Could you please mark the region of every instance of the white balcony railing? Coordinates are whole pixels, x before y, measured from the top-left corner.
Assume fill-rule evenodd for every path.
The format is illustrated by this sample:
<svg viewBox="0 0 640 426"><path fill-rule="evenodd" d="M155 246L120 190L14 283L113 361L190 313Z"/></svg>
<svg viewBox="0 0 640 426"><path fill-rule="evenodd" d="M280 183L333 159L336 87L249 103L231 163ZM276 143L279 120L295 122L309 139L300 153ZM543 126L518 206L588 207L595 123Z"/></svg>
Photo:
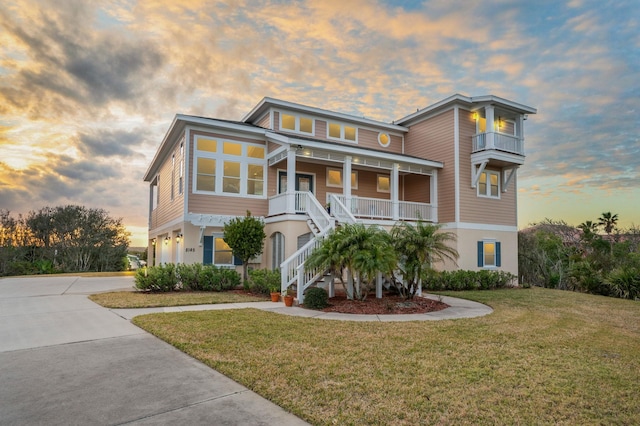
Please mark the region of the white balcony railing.
<svg viewBox="0 0 640 426"><path fill-rule="evenodd" d="M488 133L482 133L474 135L472 139L473 147L473 152L477 152L491 149L495 149L524 156L524 141L520 137L496 132L490 132Z"/></svg>
<svg viewBox="0 0 640 426"><path fill-rule="evenodd" d="M385 220L420 220L436 222L435 208L431 204L403 201L398 201L398 216L394 217L394 210L392 200L352 196L349 202L344 195L333 195L344 205L355 218L362 219Z"/></svg>

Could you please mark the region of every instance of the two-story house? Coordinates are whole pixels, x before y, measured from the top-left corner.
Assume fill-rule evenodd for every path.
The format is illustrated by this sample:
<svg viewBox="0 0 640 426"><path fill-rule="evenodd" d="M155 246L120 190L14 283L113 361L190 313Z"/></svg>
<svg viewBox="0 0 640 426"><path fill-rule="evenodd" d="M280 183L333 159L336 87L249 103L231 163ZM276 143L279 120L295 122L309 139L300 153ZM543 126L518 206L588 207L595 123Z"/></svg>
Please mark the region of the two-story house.
<svg viewBox="0 0 640 426"><path fill-rule="evenodd" d="M524 164L524 120L537 109L494 96L470 97L455 95L391 123L387 123L271 98L264 98L240 122L179 114L175 117L143 179L150 183L149 222L149 264L175 262L212 264L231 267L235 264L232 252L222 237L224 224L232 218L245 215L247 210L264 219L267 237L263 255L254 260L257 267L282 268L283 287L305 281L298 288L300 294L316 278L313 271L304 274L303 260L336 224L361 222L390 228L395 222L422 220L440 224L457 235L458 265L440 265L445 269L498 269L517 274L517 168Z"/></svg>

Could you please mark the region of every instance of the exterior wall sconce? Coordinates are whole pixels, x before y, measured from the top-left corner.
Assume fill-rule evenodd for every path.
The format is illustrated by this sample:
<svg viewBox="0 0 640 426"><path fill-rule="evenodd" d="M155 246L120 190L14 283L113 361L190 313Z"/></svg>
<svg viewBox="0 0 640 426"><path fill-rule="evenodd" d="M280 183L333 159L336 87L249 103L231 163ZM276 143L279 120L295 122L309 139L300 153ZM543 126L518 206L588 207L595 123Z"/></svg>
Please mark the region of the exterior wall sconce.
<svg viewBox="0 0 640 426"><path fill-rule="evenodd" d="M169 245L168 244L171 238L168 235L166 238L165 236L164 243L165 245Z"/></svg>
<svg viewBox="0 0 640 426"><path fill-rule="evenodd" d="M153 246L157 245L156 244L156 239L155 238L151 240L153 241L151 241Z"/></svg>
<svg viewBox="0 0 640 426"><path fill-rule="evenodd" d="M473 115L473 119L474 121L478 121L479 116L478 113L479 112L474 112Z"/></svg>
<svg viewBox="0 0 640 426"><path fill-rule="evenodd" d="M176 243L180 243L181 239L183 235L180 233L181 234L177 234L176 239Z"/></svg>

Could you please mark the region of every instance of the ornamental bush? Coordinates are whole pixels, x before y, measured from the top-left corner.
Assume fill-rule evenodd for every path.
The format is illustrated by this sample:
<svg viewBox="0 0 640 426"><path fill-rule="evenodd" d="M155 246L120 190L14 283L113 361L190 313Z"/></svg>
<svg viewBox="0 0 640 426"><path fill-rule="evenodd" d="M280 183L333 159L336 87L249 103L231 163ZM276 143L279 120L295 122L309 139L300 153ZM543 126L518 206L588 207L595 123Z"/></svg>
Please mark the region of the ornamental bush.
<svg viewBox="0 0 640 426"><path fill-rule="evenodd" d="M328 298L328 294L324 289L317 287L312 287L307 290L304 299L304 303L305 307L312 309L322 309L329 306Z"/></svg>
<svg viewBox="0 0 640 426"><path fill-rule="evenodd" d="M423 285L423 289L434 291L444 291L485 290L503 288L510 286L515 282L516 276L508 272L483 270L478 271L460 270L455 271L444 271L432 274L428 280Z"/></svg>
<svg viewBox="0 0 640 426"><path fill-rule="evenodd" d="M135 287L141 290L160 292L165 292L177 290L194 291L223 291L232 289L236 287L240 284L240 276L234 269L222 268L211 265L193 264L189 265L181 264L177 265L171 264L163 264L161 265L138 269L135 276Z"/></svg>
<svg viewBox="0 0 640 426"><path fill-rule="evenodd" d="M248 288L251 292L263 294L268 294L272 292L279 292L281 287L281 276L279 270L259 269L250 270L249 272Z"/></svg>
<svg viewBox="0 0 640 426"><path fill-rule="evenodd" d="M147 268L141 268L136 271L135 280L135 287L142 290L157 292L168 292L176 290L178 285L178 279L176 273L176 268L174 264L169 263Z"/></svg>

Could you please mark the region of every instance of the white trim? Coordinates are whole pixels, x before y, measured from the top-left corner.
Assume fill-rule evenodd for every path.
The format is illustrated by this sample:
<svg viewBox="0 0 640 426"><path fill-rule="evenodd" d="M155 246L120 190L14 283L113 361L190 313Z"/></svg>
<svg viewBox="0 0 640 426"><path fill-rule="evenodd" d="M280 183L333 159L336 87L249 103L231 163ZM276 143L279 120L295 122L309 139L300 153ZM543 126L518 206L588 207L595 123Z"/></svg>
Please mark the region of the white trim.
<svg viewBox="0 0 640 426"><path fill-rule="evenodd" d="M391 135L387 132L379 132L378 135L377 139L380 146L384 148L386 148L390 146L391 142ZM385 144L382 143L381 138L382 136L386 136L388 138L388 142Z"/></svg>
<svg viewBox="0 0 640 426"><path fill-rule="evenodd" d="M454 213L455 221L458 222L460 221L460 153L459 120L459 113L458 106L455 106L454 109L454 204Z"/></svg>
<svg viewBox="0 0 640 426"><path fill-rule="evenodd" d="M315 118L297 113L288 111L278 110L274 110L274 112L278 112L279 122L279 131L290 133L294 133L311 137L315 136ZM283 115L288 115L294 117L294 129L283 128L282 125ZM300 122L302 118L310 120L312 125L311 132L305 132L300 130Z"/></svg>
<svg viewBox="0 0 640 426"><path fill-rule="evenodd" d="M502 225L486 224L475 223L459 222L450 222L448 223L443 223L443 229L454 230L454 229L477 230L481 231L502 232L517 232L518 230L517 226Z"/></svg>
<svg viewBox="0 0 640 426"><path fill-rule="evenodd" d="M472 175L471 173L472 179L471 188L476 188L478 182L481 174L483 173L487 164L488 164L488 160L486 160L478 164L472 164ZM479 166L477 169L475 167Z"/></svg>
<svg viewBox="0 0 640 426"><path fill-rule="evenodd" d="M326 136L327 140L332 140L345 142L354 144L358 144L358 128L355 124L341 122L336 120L326 120ZM340 125L340 137L330 136L330 124ZM355 129L355 139L352 140L345 137L345 127L349 127Z"/></svg>
<svg viewBox="0 0 640 426"><path fill-rule="evenodd" d="M497 244L498 240L494 238L482 238L483 247L482 260L483 260L481 268L488 269L496 269L499 267L496 265L497 257ZM494 260L493 264L486 264L486 244L493 244L493 252Z"/></svg>
<svg viewBox="0 0 640 426"><path fill-rule="evenodd" d="M150 229L148 233L150 238L154 238L158 235L171 232L174 230L176 225L181 225L185 222L185 218L180 217L168 222L164 223L160 226L153 229Z"/></svg>

